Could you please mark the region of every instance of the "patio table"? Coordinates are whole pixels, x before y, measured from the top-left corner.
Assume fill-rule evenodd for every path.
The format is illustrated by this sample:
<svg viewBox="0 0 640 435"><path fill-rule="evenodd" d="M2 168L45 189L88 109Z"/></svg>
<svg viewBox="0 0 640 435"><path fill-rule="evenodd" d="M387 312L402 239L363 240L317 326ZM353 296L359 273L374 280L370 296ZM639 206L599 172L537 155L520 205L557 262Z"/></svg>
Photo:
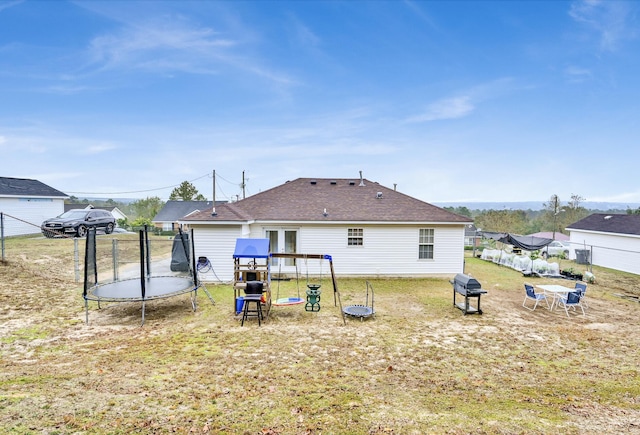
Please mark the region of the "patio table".
<svg viewBox="0 0 640 435"><path fill-rule="evenodd" d="M553 310L554 306L558 306L557 301L560 297L565 296L569 293L575 291L575 288L571 288L562 286L560 285L553 284L549 285L536 285L536 287L542 290L546 293L550 293L553 294L553 301L549 310Z"/></svg>

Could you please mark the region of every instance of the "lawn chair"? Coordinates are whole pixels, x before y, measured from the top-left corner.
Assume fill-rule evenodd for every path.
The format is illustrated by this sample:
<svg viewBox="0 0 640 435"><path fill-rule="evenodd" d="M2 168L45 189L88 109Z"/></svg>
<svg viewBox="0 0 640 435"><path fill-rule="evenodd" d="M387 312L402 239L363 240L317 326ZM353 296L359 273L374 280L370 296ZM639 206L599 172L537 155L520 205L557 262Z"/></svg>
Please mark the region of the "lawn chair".
<svg viewBox="0 0 640 435"><path fill-rule="evenodd" d="M587 287L588 286L584 283L580 282L576 282L575 286L575 290L581 294L581 301L582 305L586 308L588 308L588 305L585 299Z"/></svg>
<svg viewBox="0 0 640 435"><path fill-rule="evenodd" d="M550 309L549 301L546 295L541 293L536 295L534 288L531 284L526 283L524 284L525 290L525 297L523 303L523 307L532 311L536 308L539 302L544 300L547 304L547 308ZM535 302L532 308L527 307L526 304L527 300L534 300Z"/></svg>
<svg viewBox="0 0 640 435"><path fill-rule="evenodd" d="M581 302L582 294L578 291L573 292L569 292L566 296L560 296L558 300L558 305L560 305L564 308L567 315L569 318L569 313L568 309L571 308L575 311L575 307L578 306L582 311L583 315L586 315L584 308Z"/></svg>

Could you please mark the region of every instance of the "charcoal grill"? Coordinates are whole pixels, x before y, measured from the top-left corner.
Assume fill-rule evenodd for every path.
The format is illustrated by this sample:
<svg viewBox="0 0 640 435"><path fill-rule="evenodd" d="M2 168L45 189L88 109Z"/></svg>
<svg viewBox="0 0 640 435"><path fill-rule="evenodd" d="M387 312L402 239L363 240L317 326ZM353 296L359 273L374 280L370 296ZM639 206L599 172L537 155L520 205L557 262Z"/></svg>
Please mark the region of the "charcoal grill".
<svg viewBox="0 0 640 435"><path fill-rule="evenodd" d="M453 287L453 305L461 310L465 314L482 314L480 303L481 295L487 293L487 291L483 290L481 284L474 278L469 275L463 274L458 274L450 281ZM456 295L460 294L464 297L464 302L456 302ZM472 306L470 302L471 299L476 299L476 307Z"/></svg>

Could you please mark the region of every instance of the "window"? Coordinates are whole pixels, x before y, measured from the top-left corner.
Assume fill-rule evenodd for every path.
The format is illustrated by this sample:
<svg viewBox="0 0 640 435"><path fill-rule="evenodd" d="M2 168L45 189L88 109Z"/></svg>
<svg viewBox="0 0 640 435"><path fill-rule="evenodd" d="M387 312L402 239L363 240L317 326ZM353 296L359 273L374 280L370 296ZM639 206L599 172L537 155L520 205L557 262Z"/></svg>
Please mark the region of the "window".
<svg viewBox="0 0 640 435"><path fill-rule="evenodd" d="M362 246L363 244L363 229L361 228L349 228L348 231L348 246Z"/></svg>
<svg viewBox="0 0 640 435"><path fill-rule="evenodd" d="M434 229L420 229L419 238L419 259L434 259Z"/></svg>

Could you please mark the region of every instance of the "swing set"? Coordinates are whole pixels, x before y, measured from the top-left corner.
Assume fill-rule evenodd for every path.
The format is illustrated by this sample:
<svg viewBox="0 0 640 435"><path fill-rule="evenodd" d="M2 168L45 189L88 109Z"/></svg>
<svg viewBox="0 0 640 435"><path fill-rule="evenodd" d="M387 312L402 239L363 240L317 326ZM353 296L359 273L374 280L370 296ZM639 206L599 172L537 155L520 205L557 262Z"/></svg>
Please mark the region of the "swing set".
<svg viewBox="0 0 640 435"><path fill-rule="evenodd" d="M297 297L279 297L280 283L278 280L276 299L272 304L274 306L289 306L305 304L305 311L318 312L320 309L322 278L322 268L324 260L328 259L334 293L334 306L340 305L340 311L342 315L343 323L346 324L345 315L343 310L332 261L332 256L325 254L308 254L286 253L271 253L271 258L290 259L303 259L305 264L306 272L306 298L300 297L299 275L297 261L296 264L296 277ZM320 283L309 283L308 262L309 259L315 259L320 260ZM279 276L282 262L279 261Z"/></svg>

